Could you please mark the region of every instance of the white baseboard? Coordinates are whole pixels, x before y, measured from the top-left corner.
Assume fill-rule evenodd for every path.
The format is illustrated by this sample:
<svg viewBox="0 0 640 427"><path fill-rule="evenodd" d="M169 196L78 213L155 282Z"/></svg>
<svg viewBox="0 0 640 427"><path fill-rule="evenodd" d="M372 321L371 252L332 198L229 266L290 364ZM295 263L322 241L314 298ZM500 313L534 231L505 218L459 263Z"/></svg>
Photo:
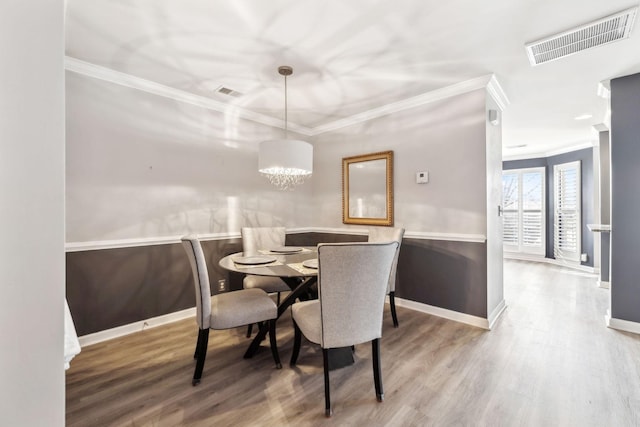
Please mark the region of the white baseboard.
<svg viewBox="0 0 640 427"><path fill-rule="evenodd" d="M395 300L397 306L432 315L459 322L484 329L490 330L491 328L490 322L486 319L479 317L458 312L426 304L400 298L396 297ZM496 317L500 314L497 312Z"/></svg>
<svg viewBox="0 0 640 427"><path fill-rule="evenodd" d="M119 337L151 328L171 323L191 317L195 319L196 311L196 307L188 309L136 322L129 324L79 337L81 347L88 346Z"/></svg>
<svg viewBox="0 0 640 427"><path fill-rule="evenodd" d="M599 280L597 281L598 287L606 289L610 289L610 282L608 281L603 281Z"/></svg>
<svg viewBox="0 0 640 427"><path fill-rule="evenodd" d="M503 255L505 259L513 259L518 260L538 262L542 262L559 266L565 267L584 272L592 274L596 274L596 270L594 267L586 266L580 264L576 262L565 261L549 258L544 257L539 255L527 254L515 253L504 251Z"/></svg>
<svg viewBox="0 0 640 427"><path fill-rule="evenodd" d="M488 317L488 329L491 330L500 316L505 310L507 308L506 301L503 299L490 314Z"/></svg>
<svg viewBox="0 0 640 427"><path fill-rule="evenodd" d="M605 320L607 327L618 330L632 333L636 334L640 334L640 323L620 319L612 318L609 310L608 309L605 316Z"/></svg>

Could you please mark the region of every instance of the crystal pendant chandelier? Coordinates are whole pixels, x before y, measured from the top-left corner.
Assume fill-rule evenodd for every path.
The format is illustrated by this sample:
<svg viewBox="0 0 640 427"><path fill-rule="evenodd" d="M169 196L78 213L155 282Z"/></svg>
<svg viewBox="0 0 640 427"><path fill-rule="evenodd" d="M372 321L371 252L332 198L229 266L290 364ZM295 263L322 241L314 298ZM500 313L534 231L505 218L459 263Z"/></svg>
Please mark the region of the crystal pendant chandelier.
<svg viewBox="0 0 640 427"><path fill-rule="evenodd" d="M287 66L280 66L278 69L279 74L284 76L285 88L285 106L284 125L285 135L284 139L269 140L261 142L259 148L259 172L268 178L272 184L282 190L292 190L295 186L303 183L306 179L312 175L313 155L313 149L312 145L302 140L288 139L287 116L287 76L291 75L293 71L291 67Z"/></svg>

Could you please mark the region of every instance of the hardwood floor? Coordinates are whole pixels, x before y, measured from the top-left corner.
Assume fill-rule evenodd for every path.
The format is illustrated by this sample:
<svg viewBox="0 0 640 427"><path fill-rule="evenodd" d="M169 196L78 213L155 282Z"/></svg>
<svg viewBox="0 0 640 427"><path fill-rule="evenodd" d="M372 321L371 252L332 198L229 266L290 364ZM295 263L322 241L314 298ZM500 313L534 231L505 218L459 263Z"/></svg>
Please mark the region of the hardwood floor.
<svg viewBox="0 0 640 427"><path fill-rule="evenodd" d="M283 426L347 425L364 426L640 426L640 336L605 328L604 315L609 305L609 291L597 287L595 277L554 266L510 260L505 261L505 297L508 307L492 332L398 307L400 329L393 329L389 311L385 315L381 354L385 401L378 404L374 392L370 344L356 346L356 365L331 372L331 386L334 415L331 419L324 418L322 355L320 349L304 341L296 369L288 367L293 337L290 315L285 314L278 323L278 341L284 368L276 371L266 342L253 360L241 358L250 341L243 336L247 330L211 331L208 354L201 385L192 388L193 357L197 328L194 320L185 320L84 348L66 373L66 421L68 426Z"/></svg>

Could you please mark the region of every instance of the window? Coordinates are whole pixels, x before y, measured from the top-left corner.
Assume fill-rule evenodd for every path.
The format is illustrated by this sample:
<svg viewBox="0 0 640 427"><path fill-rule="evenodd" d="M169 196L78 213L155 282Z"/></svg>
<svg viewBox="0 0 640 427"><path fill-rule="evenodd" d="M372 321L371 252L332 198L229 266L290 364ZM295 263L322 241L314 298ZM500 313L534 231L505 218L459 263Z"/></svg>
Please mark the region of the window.
<svg viewBox="0 0 640 427"><path fill-rule="evenodd" d="M554 166L554 200L555 204L554 215L554 258L579 262L581 251L581 177L580 162L578 161Z"/></svg>
<svg viewBox="0 0 640 427"><path fill-rule="evenodd" d="M503 242L505 251L544 255L545 251L545 167L503 171Z"/></svg>

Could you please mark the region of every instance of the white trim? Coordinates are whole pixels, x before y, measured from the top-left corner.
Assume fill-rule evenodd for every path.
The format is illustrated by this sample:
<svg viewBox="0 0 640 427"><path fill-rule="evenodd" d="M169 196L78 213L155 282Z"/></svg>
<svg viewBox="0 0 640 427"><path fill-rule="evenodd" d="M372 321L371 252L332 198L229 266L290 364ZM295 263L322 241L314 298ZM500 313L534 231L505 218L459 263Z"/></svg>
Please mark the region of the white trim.
<svg viewBox="0 0 640 427"><path fill-rule="evenodd" d="M97 332L79 337L81 347L89 346L98 343L127 335L147 329L156 327L193 317L195 322L196 308L195 307L159 316L110 329Z"/></svg>
<svg viewBox="0 0 640 427"><path fill-rule="evenodd" d="M79 252L83 251L134 247L159 245L180 243L182 235L171 236L129 239L119 239L98 241L72 242L66 243L65 248L66 252ZM486 236L479 234L445 233L419 232L406 232L404 238L411 238L427 240L437 240L482 243L486 242ZM287 234L314 233L343 234L368 235L368 228L321 228L305 227L303 228L297 228L287 229ZM238 231L234 233L209 233L205 234L199 233L197 235L202 241L231 239L242 237Z"/></svg>
<svg viewBox="0 0 640 427"><path fill-rule="evenodd" d="M509 104L510 106L510 102L507 96L502 87L499 83L494 73L491 77L487 85L487 91L492 98L497 104L501 111L504 111Z"/></svg>
<svg viewBox="0 0 640 427"><path fill-rule="evenodd" d="M490 330L490 325L488 320L483 318L446 309L396 297L395 300L396 306L401 307L447 319L477 327L488 330Z"/></svg>
<svg viewBox="0 0 640 427"><path fill-rule="evenodd" d="M283 128L283 123L281 119L258 113L245 109L236 105L224 103L213 99L191 93L128 74L71 57L65 56L65 69L83 75L138 90L211 110L239 117L276 128ZM307 136L311 136L312 130L307 127L288 122L288 129Z"/></svg>
<svg viewBox="0 0 640 427"><path fill-rule="evenodd" d="M494 327L496 322L504 311L507 309L506 301L503 299L489 315L488 318L488 328L490 331Z"/></svg>
<svg viewBox="0 0 640 427"><path fill-rule="evenodd" d="M586 141L581 143L569 146L562 147L549 151L538 151L530 153L517 154L509 155L503 155L502 161L509 161L530 159L541 158L546 158L570 152L577 151L584 149L596 147L599 143L595 141Z"/></svg>
<svg viewBox="0 0 640 427"><path fill-rule="evenodd" d="M604 281L598 280L597 283L598 287L605 289L610 289L610 282L608 281Z"/></svg>
<svg viewBox="0 0 640 427"><path fill-rule="evenodd" d="M312 136L335 130L384 116L452 97L467 93L484 88L493 80L494 81L492 90L496 93L499 87L494 75L490 74L431 91L412 97L353 115L346 118L337 120L333 122L318 126L312 129ZM499 101L504 102L506 96Z"/></svg>
<svg viewBox="0 0 640 427"><path fill-rule="evenodd" d="M65 69L69 71L123 86L226 114L232 114L241 118L277 128L283 128L283 123L281 119L249 110L239 106L222 102L118 71L65 55ZM496 102L501 110L505 109L509 102L495 75L489 74L428 92L376 108L322 125L311 128L288 121L288 129L305 136L315 136L349 126L430 103L484 88Z"/></svg>
<svg viewBox="0 0 640 427"><path fill-rule="evenodd" d="M180 243L182 235L172 236L128 239L120 239L97 241L75 242L70 242L65 244L65 248L66 252L76 252L94 250L122 248L146 246ZM241 237L240 233L209 233L205 234L197 233L199 239L204 241L213 240L221 240Z"/></svg>
<svg viewBox="0 0 640 427"><path fill-rule="evenodd" d="M607 310L605 317L606 326L612 329L628 332L636 334L640 334L640 323L620 319L612 318L609 310Z"/></svg>
<svg viewBox="0 0 640 427"><path fill-rule="evenodd" d="M546 257L527 254L508 252L503 252L503 257L507 259L521 260L524 261L541 262L569 268L591 274L596 275L595 267L585 266L580 264L576 262L562 261Z"/></svg>

